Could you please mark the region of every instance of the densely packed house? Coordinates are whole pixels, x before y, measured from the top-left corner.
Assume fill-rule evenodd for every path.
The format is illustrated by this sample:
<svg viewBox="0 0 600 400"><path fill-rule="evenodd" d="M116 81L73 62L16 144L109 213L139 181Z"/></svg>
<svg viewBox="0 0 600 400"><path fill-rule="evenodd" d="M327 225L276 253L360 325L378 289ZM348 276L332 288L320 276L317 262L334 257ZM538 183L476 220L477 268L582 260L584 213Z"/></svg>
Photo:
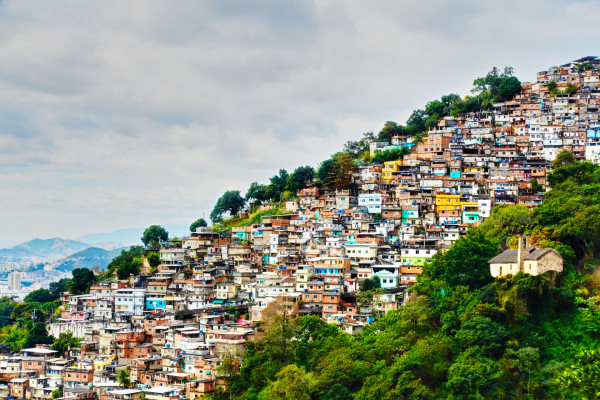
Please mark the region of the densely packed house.
<svg viewBox="0 0 600 400"><path fill-rule="evenodd" d="M352 177L353 190L310 187L299 190L294 199L285 202L285 212L264 218L253 225L234 227L227 235L203 227L176 242L164 243L160 250L161 264L154 270L146 262L140 274L127 280L95 283L86 295L63 294L61 320L49 327L55 337L68 330L81 339L81 346L61 354L42 346L10 355L5 348L0 361L0 398L51 399L57 389L60 397L117 400L151 399L156 400L194 399L222 384L219 366L228 361L235 369L247 341L257 339L256 323L276 313L316 315L350 333L356 333L379 316L407 302L407 290L435 255L449 248L468 228L482 223L500 204L521 204L532 209L543 200L547 174L560 150L569 149L578 160L600 161L600 126L598 116L600 97L599 58L589 57L538 73L536 82L524 83L521 94L486 111L446 117L417 145L404 136L393 137L390 142L371 142L371 152L410 147L414 150L400 160L360 165ZM511 250L491 261L492 271L497 277L515 271L557 269L554 252L541 249L529 249L524 245L522 250ZM377 277L381 287L366 301L357 300L362 283ZM121 369L128 370L131 388L116 382ZM574 94L561 94L570 85L578 88ZM581 72L576 66L583 61L591 67ZM547 83L556 82L557 91L551 92Z"/></svg>

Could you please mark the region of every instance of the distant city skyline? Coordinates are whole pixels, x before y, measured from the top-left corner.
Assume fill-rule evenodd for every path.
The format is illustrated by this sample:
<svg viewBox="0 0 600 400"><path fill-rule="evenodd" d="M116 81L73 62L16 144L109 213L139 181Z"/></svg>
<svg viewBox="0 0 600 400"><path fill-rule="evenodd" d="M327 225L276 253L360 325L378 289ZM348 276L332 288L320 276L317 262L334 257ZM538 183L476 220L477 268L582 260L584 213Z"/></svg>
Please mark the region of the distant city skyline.
<svg viewBox="0 0 600 400"><path fill-rule="evenodd" d="M281 167L290 171L301 165L315 166L367 130L377 132L388 119L404 123L411 111L447 93L469 94L474 78L485 75L493 66L511 65L521 81L535 80L535 72L588 55L600 55L595 39L600 3L592 1L450 2L265 1L173 2L144 1L88 3L59 1L50 3L9 0L0 2L0 180L0 247L8 247L34 238L73 237L158 224L188 224L208 213L224 190L237 189L244 193L252 181L267 182ZM565 31L566 21L577 21L577 31Z"/></svg>

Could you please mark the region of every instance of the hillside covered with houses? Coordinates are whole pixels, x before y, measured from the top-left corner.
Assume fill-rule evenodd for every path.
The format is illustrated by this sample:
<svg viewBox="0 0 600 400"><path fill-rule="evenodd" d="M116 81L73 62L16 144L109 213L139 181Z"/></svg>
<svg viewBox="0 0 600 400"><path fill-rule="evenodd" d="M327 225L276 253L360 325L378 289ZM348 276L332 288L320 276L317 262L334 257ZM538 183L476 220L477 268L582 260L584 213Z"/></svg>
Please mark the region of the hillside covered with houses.
<svg viewBox="0 0 600 400"><path fill-rule="evenodd" d="M280 399L316 399L553 398L564 391L579 399L594 391L583 376L600 359L594 267L600 254L597 188L600 184L600 57L587 57L539 72L532 82L519 82L508 68L475 80L474 96L447 95L414 112L405 127L389 121L378 135L368 134L314 169L302 166L291 174L283 170L266 185L253 183L245 197L235 190L221 196L211 216L214 224L195 223L188 237L172 238L157 225L145 244L122 252L106 269L84 279L75 275L60 294L9 308L0 335L4 343L0 357L0 399L192 400L199 398ZM21 329L37 332L22 340L14 336Z"/></svg>

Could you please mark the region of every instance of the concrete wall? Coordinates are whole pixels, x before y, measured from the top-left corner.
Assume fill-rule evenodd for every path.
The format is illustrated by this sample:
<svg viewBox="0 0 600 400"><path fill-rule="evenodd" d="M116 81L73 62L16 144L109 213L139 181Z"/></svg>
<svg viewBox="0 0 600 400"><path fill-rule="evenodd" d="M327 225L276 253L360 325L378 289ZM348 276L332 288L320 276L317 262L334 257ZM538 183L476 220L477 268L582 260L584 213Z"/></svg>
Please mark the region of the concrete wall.
<svg viewBox="0 0 600 400"><path fill-rule="evenodd" d="M542 274L548 271L552 271L563 272L563 261L561 257L554 252L550 252L545 254L542 258L538 260L537 266L535 268L535 274L534 271L534 267L532 264L532 275Z"/></svg>
<svg viewBox="0 0 600 400"><path fill-rule="evenodd" d="M71 322L50 324L47 327L48 334L57 337L62 333L71 331L75 337L84 338L86 333L89 330L99 330L106 326L119 326L125 328L130 328L131 324L129 323L116 323L106 320L108 321L77 321Z"/></svg>
<svg viewBox="0 0 600 400"><path fill-rule="evenodd" d="M71 331L75 337L84 338L85 334L88 330L90 328L94 330L98 330L107 324L100 321L80 321L76 322L57 323L47 326L48 334L57 337L62 333Z"/></svg>
<svg viewBox="0 0 600 400"><path fill-rule="evenodd" d="M496 278L500 276L510 275L516 275L519 271L519 267L517 263L512 264L506 263L495 263L490 265L490 272L492 277ZM500 274L500 267L503 270Z"/></svg>

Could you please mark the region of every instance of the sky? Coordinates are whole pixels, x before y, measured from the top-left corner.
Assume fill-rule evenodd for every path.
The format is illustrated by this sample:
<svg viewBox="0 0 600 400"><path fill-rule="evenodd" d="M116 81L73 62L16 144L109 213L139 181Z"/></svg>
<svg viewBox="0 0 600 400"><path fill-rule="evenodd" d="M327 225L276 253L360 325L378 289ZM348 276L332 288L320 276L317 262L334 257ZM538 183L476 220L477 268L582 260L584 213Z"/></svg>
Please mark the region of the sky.
<svg viewBox="0 0 600 400"><path fill-rule="evenodd" d="M534 0L526 1L436 1L268 0L162 1L0 0L0 248L35 238L74 237L88 234L160 224L188 224L200 217L207 216L223 191L237 189L244 194L252 181L264 183L282 167L290 171L301 165L315 166L366 131L378 132L387 120L404 123L412 111L447 93L469 94L474 78L485 75L493 66L511 65L521 81L534 81L536 72L587 55L600 55L597 26L600 9L599 1Z"/></svg>

